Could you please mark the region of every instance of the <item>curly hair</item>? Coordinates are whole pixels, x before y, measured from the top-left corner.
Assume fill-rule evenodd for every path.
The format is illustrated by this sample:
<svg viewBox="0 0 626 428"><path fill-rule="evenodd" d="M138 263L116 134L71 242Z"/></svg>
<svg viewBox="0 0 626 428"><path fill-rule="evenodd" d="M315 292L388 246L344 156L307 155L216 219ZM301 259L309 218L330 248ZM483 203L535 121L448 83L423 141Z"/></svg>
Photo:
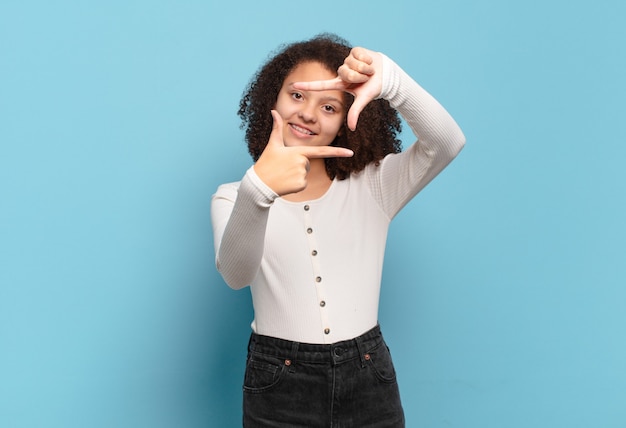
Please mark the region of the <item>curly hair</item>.
<svg viewBox="0 0 626 428"><path fill-rule="evenodd" d="M335 74L350 52L351 48L347 41L333 34L321 34L309 40L284 46L256 72L243 94L238 112L242 122L240 127L244 129L248 150L254 161L258 160L266 145L272 130L273 122L271 111L275 106L279 92L286 77L300 64L306 62L318 62ZM337 178L343 180L353 173L361 171L371 162L377 162L390 153L397 153L401 151L401 143L397 136L401 129L401 122L397 112L389 104L385 99L371 101L359 115L359 124L354 132L348 129L345 118L337 137L330 145L348 148L354 151L354 156L347 158L325 158L326 171L331 179ZM352 95L345 93L347 110L353 102Z"/></svg>

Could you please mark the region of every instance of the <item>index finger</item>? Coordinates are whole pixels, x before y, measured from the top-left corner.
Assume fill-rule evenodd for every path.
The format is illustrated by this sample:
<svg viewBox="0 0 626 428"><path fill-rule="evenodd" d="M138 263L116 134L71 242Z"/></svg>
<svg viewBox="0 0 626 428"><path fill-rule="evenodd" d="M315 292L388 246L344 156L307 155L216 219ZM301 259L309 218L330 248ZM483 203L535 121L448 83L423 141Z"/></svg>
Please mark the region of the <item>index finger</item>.
<svg viewBox="0 0 626 428"><path fill-rule="evenodd" d="M306 82L295 82L293 85L294 88L307 91L339 90L344 91L348 88L348 84L339 77L337 77L332 79Z"/></svg>
<svg viewBox="0 0 626 428"><path fill-rule="evenodd" d="M298 146L296 147L291 147L291 149L295 150L302 155L310 159L317 158L349 157L352 157L355 153L351 150L346 148L329 146Z"/></svg>

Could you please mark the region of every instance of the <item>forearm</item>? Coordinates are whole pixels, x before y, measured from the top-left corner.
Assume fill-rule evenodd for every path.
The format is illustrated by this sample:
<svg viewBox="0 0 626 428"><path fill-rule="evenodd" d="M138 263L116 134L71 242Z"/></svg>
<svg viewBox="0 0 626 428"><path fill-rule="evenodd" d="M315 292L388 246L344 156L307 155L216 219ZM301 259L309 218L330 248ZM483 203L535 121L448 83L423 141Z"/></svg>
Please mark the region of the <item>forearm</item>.
<svg viewBox="0 0 626 428"><path fill-rule="evenodd" d="M389 101L390 105L396 109L407 122L418 139L424 150L436 157L450 160L454 158L464 146L465 138L461 130L455 121L442 105L403 70L388 57L383 56L383 85L380 97Z"/></svg>
<svg viewBox="0 0 626 428"><path fill-rule="evenodd" d="M243 178L234 201L216 194L212 202L212 213L215 238L216 264L218 270L222 275L227 284L234 289L240 289L250 284L257 274L262 259L265 236L265 231L270 207L277 196L258 178L251 167Z"/></svg>

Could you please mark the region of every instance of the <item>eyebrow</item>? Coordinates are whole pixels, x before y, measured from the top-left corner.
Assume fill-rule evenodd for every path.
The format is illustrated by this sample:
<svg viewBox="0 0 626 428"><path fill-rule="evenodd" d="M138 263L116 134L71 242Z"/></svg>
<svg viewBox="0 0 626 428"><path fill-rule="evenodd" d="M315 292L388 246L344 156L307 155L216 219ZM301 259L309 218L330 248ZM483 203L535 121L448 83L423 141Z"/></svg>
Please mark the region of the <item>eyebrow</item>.
<svg viewBox="0 0 626 428"><path fill-rule="evenodd" d="M344 105L344 101L335 97L331 96L324 96L320 99L325 102L335 102L341 104L342 108ZM296 90L293 86L294 83L296 83L296 82L292 82L288 84L288 87L292 90ZM306 91L297 89L298 91L307 92L324 92L322 91Z"/></svg>

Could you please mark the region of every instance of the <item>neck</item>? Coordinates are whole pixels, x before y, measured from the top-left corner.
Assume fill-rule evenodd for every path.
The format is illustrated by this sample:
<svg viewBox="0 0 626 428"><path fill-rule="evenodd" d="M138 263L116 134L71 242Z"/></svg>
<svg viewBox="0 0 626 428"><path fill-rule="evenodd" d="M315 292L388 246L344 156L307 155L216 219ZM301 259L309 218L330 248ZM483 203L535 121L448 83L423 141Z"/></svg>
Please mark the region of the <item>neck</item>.
<svg viewBox="0 0 626 428"><path fill-rule="evenodd" d="M311 181L320 180L330 180L330 179L327 173L324 159L321 158L309 159L310 165L309 173L307 175L307 179Z"/></svg>
<svg viewBox="0 0 626 428"><path fill-rule="evenodd" d="M310 200L317 199L324 195L329 188L332 182L326 171L324 159L319 159L310 159L310 168L307 177L307 187L302 191L283 196L283 199L294 202L300 202Z"/></svg>

